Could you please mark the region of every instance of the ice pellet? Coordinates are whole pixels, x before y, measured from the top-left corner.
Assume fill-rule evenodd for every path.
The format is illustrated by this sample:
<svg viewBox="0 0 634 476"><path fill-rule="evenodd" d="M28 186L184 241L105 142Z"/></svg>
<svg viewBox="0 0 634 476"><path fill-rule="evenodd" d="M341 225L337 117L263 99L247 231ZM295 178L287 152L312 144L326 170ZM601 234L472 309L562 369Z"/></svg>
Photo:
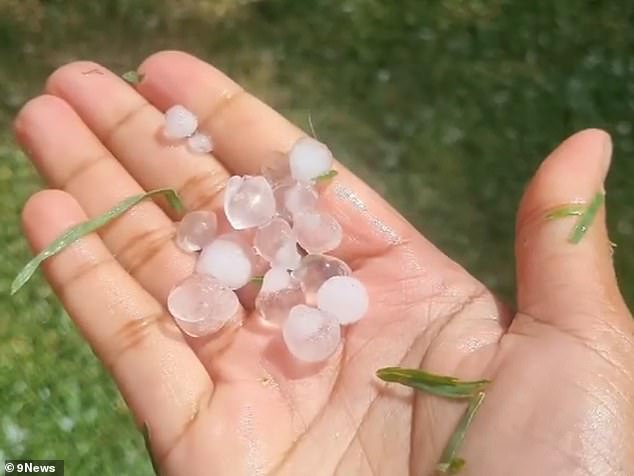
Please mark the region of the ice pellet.
<svg viewBox="0 0 634 476"><path fill-rule="evenodd" d="M293 230L300 246L310 254L321 254L332 250L338 247L342 239L342 229L340 225L332 215L317 210L295 214L293 222Z"/></svg>
<svg viewBox="0 0 634 476"><path fill-rule="evenodd" d="M314 210L317 204L318 196L312 185L302 182L296 182L287 189L284 194L284 205L287 211L293 216L300 213Z"/></svg>
<svg viewBox="0 0 634 476"><path fill-rule="evenodd" d="M357 279L351 276L336 276L327 280L319 289L317 293L317 305L320 310L335 317L341 325L345 325L353 323L359 320L366 314L369 304L369 300L367 292L363 284Z"/></svg>
<svg viewBox="0 0 634 476"><path fill-rule="evenodd" d="M289 224L283 219L279 217L275 217L268 223L259 228L256 232L254 240L254 246L257 252L264 258L273 265L283 267L287 269L293 269L298 265L301 258L297 250L295 237Z"/></svg>
<svg viewBox="0 0 634 476"><path fill-rule="evenodd" d="M299 265L292 273L293 277L300 285L305 295L307 304L315 305L317 292L322 285L329 279L334 276L348 276L352 273L350 267L343 261L335 257L317 254L310 254L303 257Z"/></svg>
<svg viewBox="0 0 634 476"><path fill-rule="evenodd" d="M185 252L193 252L198 251L210 243L215 238L217 230L217 218L214 212L205 210L200 210L186 213L177 226L176 241L177 245Z"/></svg>
<svg viewBox="0 0 634 476"><path fill-rule="evenodd" d="M193 153L202 154L211 152L213 149L213 144L210 137L200 132L197 132L187 139L188 147Z"/></svg>
<svg viewBox="0 0 634 476"><path fill-rule="evenodd" d="M224 202L224 208L225 214L229 222L234 229L239 230L251 228L263 225L270 221L276 212L276 204L271 186L263 176L233 176L228 181L225 189Z"/></svg>
<svg viewBox="0 0 634 476"><path fill-rule="evenodd" d="M196 265L196 270L198 273L210 275L214 277L223 284L232 289L237 289L242 287L248 283L252 277L254 265L254 257L250 248L246 246L238 239L232 235L222 235L203 248Z"/></svg>
<svg viewBox="0 0 634 476"><path fill-rule="evenodd" d="M170 139L182 139L191 136L195 133L198 126L198 121L195 115L183 106L181 105L176 105L165 111L164 132L165 136Z"/></svg>
<svg viewBox="0 0 634 476"><path fill-rule="evenodd" d="M322 143L310 137L303 137L294 144L289 153L289 163L292 177L299 181L310 182L331 170L333 162L333 157L331 151Z"/></svg>
<svg viewBox="0 0 634 476"><path fill-rule="evenodd" d="M261 294L273 293L290 287L292 282L291 276L286 269L278 267L273 267L265 273L260 291Z"/></svg>
<svg viewBox="0 0 634 476"><path fill-rule="evenodd" d="M290 353L299 360L310 362L319 362L325 360L333 354L339 346L341 339L340 325L335 318L315 308L301 304L292 308L282 328L283 339Z"/></svg>
<svg viewBox="0 0 634 476"><path fill-rule="evenodd" d="M187 334L194 337L201 337L218 331L237 316L239 308L239 302L236 294L213 277L200 274L193 274L186 278L172 289L167 297L167 306L170 313L174 318L179 327Z"/></svg>

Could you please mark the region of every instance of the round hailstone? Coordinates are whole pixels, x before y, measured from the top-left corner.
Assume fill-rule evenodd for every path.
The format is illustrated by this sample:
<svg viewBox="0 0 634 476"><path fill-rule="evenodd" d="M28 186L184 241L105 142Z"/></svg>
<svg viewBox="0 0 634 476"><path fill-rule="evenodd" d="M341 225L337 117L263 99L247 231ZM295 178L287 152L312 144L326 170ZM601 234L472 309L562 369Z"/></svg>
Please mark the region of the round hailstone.
<svg viewBox="0 0 634 476"><path fill-rule="evenodd" d="M310 184L302 182L297 182L291 185L284 193L284 205L287 211L293 216L300 213L314 210L317 204L318 194Z"/></svg>
<svg viewBox="0 0 634 476"><path fill-rule="evenodd" d="M285 220L279 217L275 217L268 223L259 228L256 232L254 240L254 247L257 253L259 254L271 264L288 269L294 269L298 265L301 258L297 250L296 241L290 226Z"/></svg>
<svg viewBox="0 0 634 476"><path fill-rule="evenodd" d="M250 249L233 236L229 235L222 235L203 248L196 265L196 272L212 276L225 285L232 289L238 289L246 285L250 280L252 276L254 265L254 258Z"/></svg>
<svg viewBox="0 0 634 476"><path fill-rule="evenodd" d="M292 283L292 278L286 269L278 267L273 267L265 273L260 291L263 294L273 293L290 287Z"/></svg>
<svg viewBox="0 0 634 476"><path fill-rule="evenodd" d="M194 337L204 336L218 331L235 317L239 309L239 302L235 293L212 277L206 275L194 274L187 277L170 291L167 300L167 308L181 329L187 334Z"/></svg>
<svg viewBox="0 0 634 476"><path fill-rule="evenodd" d="M263 225L270 221L276 213L276 204L271 186L263 176L233 176L228 181L225 189L224 202L224 208L225 214L229 222L234 229L239 230L251 228Z"/></svg>
<svg viewBox="0 0 634 476"><path fill-rule="evenodd" d="M317 305L320 310L335 317L341 325L345 325L353 323L359 320L364 316L368 309L369 303L369 298L366 290L363 284L356 278L349 276L336 276L327 280L319 289L317 293Z"/></svg>
<svg viewBox="0 0 634 476"><path fill-rule="evenodd" d="M337 349L341 340L341 333L340 326L335 318L315 308L300 304L291 309L282 329L283 339L290 353L298 359L307 362L318 362L328 359Z"/></svg>
<svg viewBox="0 0 634 476"><path fill-rule="evenodd" d="M181 105L176 105L165 111L164 133L167 138L172 139L182 139L193 135L198 127L198 121L195 115L183 106Z"/></svg>
<svg viewBox="0 0 634 476"><path fill-rule="evenodd" d="M332 170L333 158L331 151L322 143L310 137L302 137L294 144L289 153L289 163L292 177L299 181L310 182Z"/></svg>
<svg viewBox="0 0 634 476"><path fill-rule="evenodd" d="M201 154L210 153L213 149L213 144L210 137L205 134L197 132L186 140L187 141L189 148L193 153Z"/></svg>
<svg viewBox="0 0 634 476"><path fill-rule="evenodd" d="M177 245L185 252L193 252L198 251L210 243L215 238L217 230L217 218L214 212L205 210L201 210L186 213L177 226L176 241Z"/></svg>
<svg viewBox="0 0 634 476"><path fill-rule="evenodd" d="M347 276L351 275L351 269L345 262L335 257L317 254L313 255L310 254L303 257L299 265L293 272L293 278L298 281L306 297L306 302L312 305L316 304L316 296L319 289L327 280L334 276Z"/></svg>
<svg viewBox="0 0 634 476"><path fill-rule="evenodd" d="M311 254L321 254L332 250L338 247L342 240L343 233L340 224L329 214L315 210L296 214L293 223L293 230L300 245L304 249Z"/></svg>

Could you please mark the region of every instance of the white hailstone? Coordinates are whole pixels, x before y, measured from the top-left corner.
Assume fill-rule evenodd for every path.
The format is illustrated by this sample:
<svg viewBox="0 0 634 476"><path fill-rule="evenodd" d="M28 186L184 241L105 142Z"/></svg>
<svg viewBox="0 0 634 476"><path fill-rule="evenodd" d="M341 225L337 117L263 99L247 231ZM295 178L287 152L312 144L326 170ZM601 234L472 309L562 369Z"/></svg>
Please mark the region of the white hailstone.
<svg viewBox="0 0 634 476"><path fill-rule="evenodd" d="M165 111L164 132L165 136L170 139L182 139L193 135L196 131L198 127L198 121L195 115L183 106L181 105L176 105Z"/></svg>
<svg viewBox="0 0 634 476"><path fill-rule="evenodd" d="M185 252L193 252L198 251L211 242L215 238L217 231L217 218L214 212L205 210L200 210L186 213L177 226L176 241L177 245Z"/></svg>
<svg viewBox="0 0 634 476"><path fill-rule="evenodd" d="M264 274L262 285L259 292L263 294L273 293L290 287L292 283L292 280L291 276L286 269L278 267L273 267Z"/></svg>
<svg viewBox="0 0 634 476"><path fill-rule="evenodd" d="M332 250L338 247L342 240L343 231L340 225L333 216L327 213L315 210L296 214L293 221L293 230L300 246L310 254L321 254Z"/></svg>
<svg viewBox="0 0 634 476"><path fill-rule="evenodd" d="M291 180L290 165L287 157L281 154L277 154L272 159L261 166L261 173L271 185L273 188L281 184L290 182Z"/></svg>
<svg viewBox="0 0 634 476"><path fill-rule="evenodd" d="M296 242L294 239L291 241L286 241L277 251L274 258L271 263L274 265L282 267L288 270L294 270L299 266L302 256L298 251Z"/></svg>
<svg viewBox="0 0 634 476"><path fill-rule="evenodd" d="M201 154L210 153L213 149L213 144L211 138L207 135L200 132L197 132L187 139L188 146L190 150L194 153Z"/></svg>
<svg viewBox="0 0 634 476"><path fill-rule="evenodd" d="M297 250L295 237L289 224L283 219L279 217L275 217L268 223L258 228L255 235L254 242L254 247L258 254L259 254L271 264L288 269L293 269L298 265L301 258Z"/></svg>
<svg viewBox="0 0 634 476"><path fill-rule="evenodd" d="M341 341L341 332L340 325L334 317L315 308L300 304L291 309L282 329L283 339L290 353L299 360L310 362L317 362L324 361L336 351Z"/></svg>
<svg viewBox="0 0 634 476"><path fill-rule="evenodd" d="M181 329L187 334L194 337L204 336L219 330L236 317L239 309L239 301L235 293L230 289L211 276L199 274L194 274L187 277L170 291L167 300L167 308Z"/></svg>
<svg viewBox="0 0 634 476"><path fill-rule="evenodd" d="M196 272L213 276L222 283L232 289L238 289L246 285L250 280L252 276L254 267L254 258L251 249L234 236L230 235L222 235L203 248L196 265Z"/></svg>
<svg viewBox="0 0 634 476"><path fill-rule="evenodd" d="M334 276L347 276L351 275L351 269L345 262L335 257L331 256L315 254L310 254L303 257L299 265L292 273L293 278L298 281L305 295L307 303L312 305L316 304L316 296L319 289L327 280Z"/></svg>
<svg viewBox="0 0 634 476"><path fill-rule="evenodd" d="M224 202L224 212L229 222L234 229L239 230L251 228L263 225L270 221L276 213L276 204L271 186L263 176L233 176L228 181L225 189Z"/></svg>
<svg viewBox="0 0 634 476"><path fill-rule="evenodd" d="M287 211L293 216L299 213L314 210L317 204L318 196L312 185L302 182L296 182L289 187L284 193L284 205Z"/></svg>
<svg viewBox="0 0 634 476"><path fill-rule="evenodd" d="M357 279L351 276L336 276L327 280L319 289L317 293L317 305L320 310L335 317L341 325L345 325L353 323L359 320L364 316L368 309L369 303L369 298L366 290L363 284Z"/></svg>
<svg viewBox="0 0 634 476"><path fill-rule="evenodd" d="M327 173L332 169L333 159L331 151L322 143L310 137L302 137L294 144L289 153L289 163L292 177L299 181L310 182L314 180L318 177Z"/></svg>

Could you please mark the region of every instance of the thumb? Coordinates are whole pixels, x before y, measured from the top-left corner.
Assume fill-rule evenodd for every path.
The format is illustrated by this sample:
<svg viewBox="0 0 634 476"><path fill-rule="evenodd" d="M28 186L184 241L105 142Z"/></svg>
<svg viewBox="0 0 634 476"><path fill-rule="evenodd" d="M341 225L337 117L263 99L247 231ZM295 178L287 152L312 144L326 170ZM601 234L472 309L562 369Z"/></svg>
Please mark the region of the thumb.
<svg viewBox="0 0 634 476"><path fill-rule="evenodd" d="M611 162L612 144L609 134L601 130L589 129L578 133L564 141L541 165L527 188L521 203L517 219L516 244L518 291L518 312L566 331L575 332L590 328L586 325L598 319L615 321L627 319L628 312L619 291L612 261L612 250L607 234L605 219L605 208L602 204L582 240L575 244L568 241L579 216L548 219L547 214L563 205L578 202L588 205L598 193L604 192L604 182Z"/></svg>

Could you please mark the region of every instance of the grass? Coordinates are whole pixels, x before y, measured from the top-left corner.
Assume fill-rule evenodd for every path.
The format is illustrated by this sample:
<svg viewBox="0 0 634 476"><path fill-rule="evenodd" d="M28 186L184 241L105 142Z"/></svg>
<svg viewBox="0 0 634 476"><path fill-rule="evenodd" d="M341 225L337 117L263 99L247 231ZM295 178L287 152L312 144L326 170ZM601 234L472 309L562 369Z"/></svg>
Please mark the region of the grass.
<svg viewBox="0 0 634 476"><path fill-rule="evenodd" d="M162 48L188 49L216 64L307 129L309 114L320 138L330 144L336 155L387 196L425 235L495 290L511 300L514 287L512 248L514 213L525 182L547 152L566 135L583 127L604 127L615 137L615 162L606 186L611 237L618 245L614 259L628 303L634 303L634 212L632 110L634 106L634 6L624 2L578 0L517 2L505 0L384 1L378 0L316 0L310 4L288 0L180 0L106 0L95 2L52 0L5 0L0 3L0 132L0 242L4 249L4 265L0 273L0 389L0 457L65 457L69 474L151 474L142 440L116 391L39 276L13 299L7 298L11 280L29 255L19 229L19 213L23 201L40 186L32 169L10 139L10 120L24 101L41 90L45 78L58 65L74 59L94 59L122 73L134 68L147 54Z"/></svg>

